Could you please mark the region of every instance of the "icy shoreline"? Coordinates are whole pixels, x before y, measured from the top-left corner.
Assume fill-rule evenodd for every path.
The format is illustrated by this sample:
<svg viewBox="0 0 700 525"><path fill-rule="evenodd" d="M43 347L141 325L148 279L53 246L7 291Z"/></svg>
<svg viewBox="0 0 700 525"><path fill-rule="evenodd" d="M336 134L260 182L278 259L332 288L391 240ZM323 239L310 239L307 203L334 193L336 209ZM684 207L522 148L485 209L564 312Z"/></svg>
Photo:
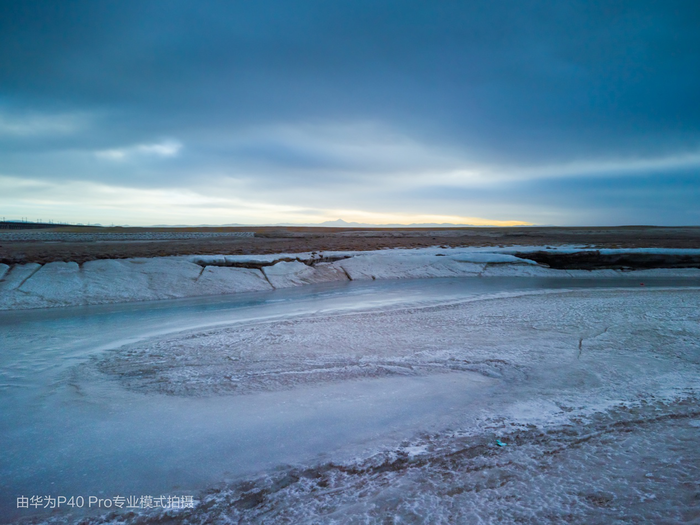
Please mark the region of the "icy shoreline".
<svg viewBox="0 0 700 525"><path fill-rule="evenodd" d="M196 324L217 316L217 311L173 305L171 309L149 311L150 306L96 309L77 316L34 311L8 331L3 352L6 392L3 419L15 429L4 437L4 519L35 523L159 523L163 522L328 523L382 523L390 519L424 523L520 522L530 523L687 522L697 515L698 426L699 300L697 289L640 287L626 289L540 290L533 279L521 279L529 294L514 296L475 295L473 301L451 300L436 306L429 295L442 280L353 283L345 293L328 295L325 303L310 287L271 294L257 312L242 299L238 308L224 307L214 325ZM26 511L15 507L14 494L51 494L56 490L73 494L192 494L195 509L96 510L92 515L76 509ZM401 306L355 310L346 303L368 304L354 289L401 288L406 292L418 282L426 295L418 304L407 293ZM469 279L452 280L449 287L470 287ZM183 332L186 319L197 327Z"/></svg>
<svg viewBox="0 0 700 525"><path fill-rule="evenodd" d="M360 280L454 277L486 278L494 277L621 278L642 279L660 277L700 278L700 268L660 268L630 271L610 269L590 270L554 269L525 258L528 252L563 254L596 251L582 247L568 246L554 248L538 246L513 246L508 248L426 249L399 249L364 252L331 252L251 256L197 255L152 258L110 259L90 261L80 265L75 262L53 262L42 265L37 263L9 265L0 264L0 310L12 310L157 300L271 290L318 283ZM597 252L603 254L650 254L676 256L700 256L700 250L647 249L607 250Z"/></svg>

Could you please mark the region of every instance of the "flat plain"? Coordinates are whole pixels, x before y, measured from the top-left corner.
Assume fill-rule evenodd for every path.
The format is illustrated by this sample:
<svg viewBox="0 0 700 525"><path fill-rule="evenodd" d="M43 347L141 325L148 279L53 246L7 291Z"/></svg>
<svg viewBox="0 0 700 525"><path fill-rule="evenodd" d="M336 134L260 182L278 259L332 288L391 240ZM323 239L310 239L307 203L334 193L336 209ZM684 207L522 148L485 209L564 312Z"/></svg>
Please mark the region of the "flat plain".
<svg viewBox="0 0 700 525"><path fill-rule="evenodd" d="M35 262L73 261L81 264L90 260L208 254L239 255L336 251L362 251L395 248L507 246L545 246L578 245L594 248L700 248L700 227L663 227L641 226L607 227L542 227L486 228L482 227L448 228L338 228L316 227L268 227L116 228L59 228L47 230L0 230L0 263L11 264ZM239 237L240 232L254 233L254 237Z"/></svg>

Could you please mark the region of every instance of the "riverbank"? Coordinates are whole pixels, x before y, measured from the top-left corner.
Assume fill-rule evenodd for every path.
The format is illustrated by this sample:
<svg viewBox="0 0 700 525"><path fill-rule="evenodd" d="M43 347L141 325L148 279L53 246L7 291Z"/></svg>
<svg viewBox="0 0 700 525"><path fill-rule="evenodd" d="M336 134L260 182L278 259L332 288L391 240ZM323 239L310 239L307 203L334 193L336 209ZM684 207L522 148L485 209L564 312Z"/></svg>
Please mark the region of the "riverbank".
<svg viewBox="0 0 700 525"><path fill-rule="evenodd" d="M318 283L363 280L451 277L474 278L505 277L544 277L570 279L617 278L638 280L641 284L650 278L680 278L700 281L700 250L647 248L591 250L581 246L513 246L509 247L436 248L365 251L344 251L242 255L195 255L166 257L94 260L81 263L74 261L56 261L48 263L0 264L0 310L8 310L117 303L218 295L279 289Z"/></svg>

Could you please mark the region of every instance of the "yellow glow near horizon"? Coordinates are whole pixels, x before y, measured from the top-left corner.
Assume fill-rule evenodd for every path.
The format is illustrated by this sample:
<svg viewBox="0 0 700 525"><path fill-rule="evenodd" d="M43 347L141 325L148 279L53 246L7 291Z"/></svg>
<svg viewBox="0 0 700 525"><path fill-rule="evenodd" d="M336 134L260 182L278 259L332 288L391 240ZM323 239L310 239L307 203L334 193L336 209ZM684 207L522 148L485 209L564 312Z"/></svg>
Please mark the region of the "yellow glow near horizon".
<svg viewBox="0 0 700 525"><path fill-rule="evenodd" d="M452 215L396 213L386 213L352 209L325 209L253 200L225 195L207 195L184 189L155 189L118 187L89 182L66 182L59 184L47 181L36 181L0 175L0 187L6 189L0 200L0 204L8 218L39 217L75 223L125 224L146 226L156 224L227 224L236 223L244 225L305 224L312 225L339 219L349 222L365 223L380 226L390 224L404 225L433 223L471 226L529 226L531 222Z"/></svg>
<svg viewBox="0 0 700 525"><path fill-rule="evenodd" d="M369 223L378 225L393 224L409 225L411 224L434 223L440 224L445 223L468 226L470 225L481 226L529 226L534 224L529 222L512 220L499 220L476 217L445 215L419 214L394 214L367 212L356 210L338 210L334 216L331 211L326 212L324 220L335 220L339 218L347 222Z"/></svg>

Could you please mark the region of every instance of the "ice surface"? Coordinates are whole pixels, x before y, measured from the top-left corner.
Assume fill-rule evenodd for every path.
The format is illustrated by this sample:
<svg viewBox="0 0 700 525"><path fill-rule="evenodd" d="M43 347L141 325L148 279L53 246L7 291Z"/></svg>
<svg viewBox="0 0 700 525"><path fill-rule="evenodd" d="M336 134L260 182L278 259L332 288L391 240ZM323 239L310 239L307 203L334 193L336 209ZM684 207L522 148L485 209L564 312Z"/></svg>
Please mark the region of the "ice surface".
<svg viewBox="0 0 700 525"><path fill-rule="evenodd" d="M19 519L14 498L22 493L138 494L187 492L201 504L178 515L188 523L380 523L388 521L430 523L511 522L692 522L700 515L697 474L700 463L699 411L700 331L700 291L636 286L625 289L547 290L541 278L493 278L487 279L352 283L325 293L286 289L254 294L229 311L192 310L189 303L126 307L0 314L2 421L0 475L4 519ZM171 272L193 287L204 275L270 285L259 270L202 266L174 265ZM138 263L109 261L83 265L83 272L142 276L135 286L153 287L157 266L142 272ZM294 263L284 263L274 277L292 280L307 271ZM471 295L460 291L468 282L505 285ZM105 518L57 513L56 522L99 521ZM76 275L72 265L53 265L46 273ZM14 281L38 268L21 268ZM123 517L136 524L147 517Z"/></svg>
<svg viewBox="0 0 700 525"><path fill-rule="evenodd" d="M565 272L535 265L516 264L487 264L484 268L480 275L481 277L502 276L535 277L554 277L562 275L568 276Z"/></svg>
<svg viewBox="0 0 700 525"><path fill-rule="evenodd" d="M199 508L182 516L196 523L222 520L252 523L440 523L680 523L696 521L700 510L697 500L697 470L700 465L700 435L691 424L697 413L686 402L669 405L620 409L575 427L550 425L545 432L537 428L505 433L492 431L478 438L438 436L354 463L324 464L315 467L290 469L245 483L219 488L201 497ZM508 441L507 447L495 447L496 435Z"/></svg>
<svg viewBox="0 0 700 525"><path fill-rule="evenodd" d="M607 385L613 389L624 374L640 374L637 383L646 377L645 368L652 365L657 374L663 370L662 363L646 360L645 355L669 352L695 362L700 341L688 341L700 328L683 326L688 335L678 340L678 325L669 313L697 303L697 291L687 296L654 291L639 293L632 291L563 292L558 294L531 295L397 312L346 315L271 322L209 331L198 331L190 335L164 339L115 352L99 364L100 370L123 380L132 389L182 395L236 394L273 390L297 385L361 377L409 376L456 370L476 371L487 376L514 380L536 375L540 389L548 384L557 392ZM617 349L613 360L624 370L595 370L588 366L609 343ZM645 312L650 301L665 312ZM663 342L666 347L657 350L653 345Z"/></svg>
<svg viewBox="0 0 700 525"><path fill-rule="evenodd" d="M601 269L599 270L565 270L568 275L574 278L593 279L617 278L634 275L638 275L636 270L634 273L630 272L623 273L618 270L608 269Z"/></svg>
<svg viewBox="0 0 700 525"><path fill-rule="evenodd" d="M203 497L204 506L188 515L197 520L226 519L250 522L379 522L394 520L438 523L511 521L550 522L596 522L654 520L685 521L698 515L696 474L700 463L700 437L696 430L700 335L697 324L698 293L595 292L522 297L460 305L339 319L300 320L291 324L257 326L260 354L242 356L238 372L248 378L247 365L259 367L256 379L269 388L290 388L290 384L274 384L282 370L325 368L332 362L361 363L376 374L421 375L441 368L477 370L502 382L484 404L465 408L464 430L439 432L365 459L294 468L215 491ZM236 341L251 343L251 332L208 333L189 347L199 355L221 356L227 346L247 353ZM160 386L169 379L157 373L151 380ZM494 446L497 437L509 444L504 451ZM323 341L335 334L333 350ZM354 377L351 365L340 376Z"/></svg>
<svg viewBox="0 0 700 525"><path fill-rule="evenodd" d="M0 501L5 519L18 519L14 497L31 491L113 495L186 492L197 496L197 509L181 511L178 518L190 523L243 522L247 523L520 522L691 522L700 515L697 480L699 461L700 292L696 289L637 287L624 289L548 290L535 285L540 279L505 279L501 293L457 294L436 305L432 291L444 281L350 283L320 298L278 289L221 314L207 308L198 313L177 302L132 313L126 306L57 312L4 313L0 315L2 424L12 431L1 434L0 487L11 499ZM385 299L390 291L411 290L410 300L372 307L371 286ZM86 516L58 513L55 521L73 523ZM187 325L197 316L218 326ZM147 518L133 515L122 520L136 524ZM152 510L152 519L169 520ZM502 282L497 277L473 282ZM104 514L86 520L99 523ZM58 265L54 271L74 271Z"/></svg>

